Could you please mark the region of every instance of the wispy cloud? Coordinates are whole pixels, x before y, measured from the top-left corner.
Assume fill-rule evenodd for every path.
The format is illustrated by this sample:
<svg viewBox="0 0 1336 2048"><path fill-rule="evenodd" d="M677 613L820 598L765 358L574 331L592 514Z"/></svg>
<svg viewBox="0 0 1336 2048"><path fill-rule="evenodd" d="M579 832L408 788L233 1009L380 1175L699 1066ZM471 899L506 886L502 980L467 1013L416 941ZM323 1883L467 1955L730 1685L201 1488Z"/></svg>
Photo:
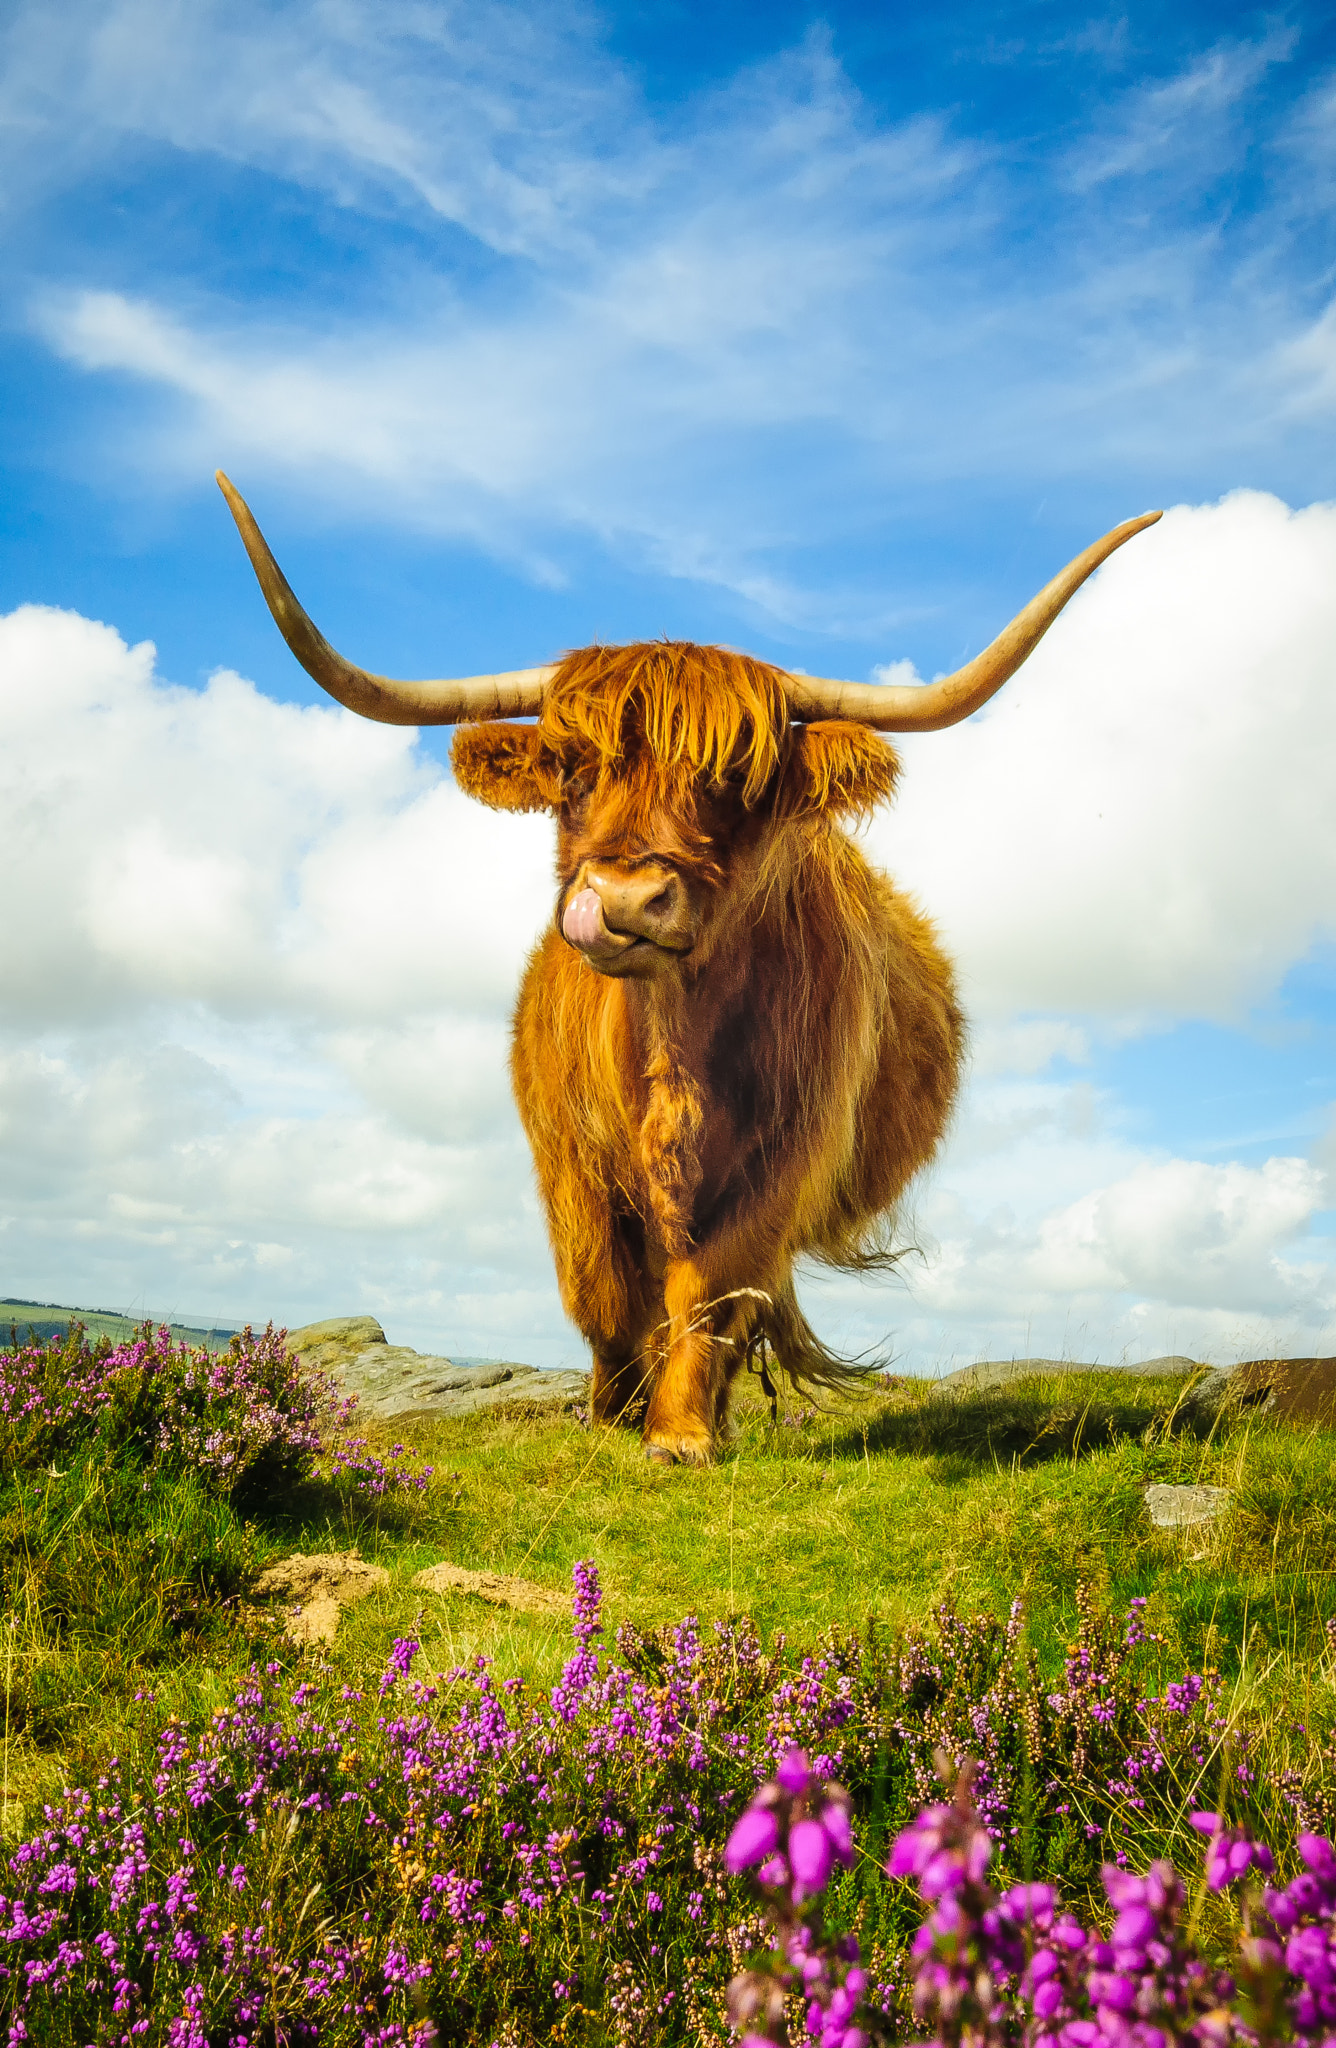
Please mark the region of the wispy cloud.
<svg viewBox="0 0 1336 2048"><path fill-rule="evenodd" d="M437 8L418 0L300 0L276 7L244 0L72 0L67 7L17 6L0 41L0 125L12 193L76 180L100 159L157 143L186 154L213 153L323 191L341 205L423 209L500 251L516 255L582 237L562 224L579 216L589 175L627 110L618 70L599 59L591 17L576 7L510 6L483 0L465 10ZM617 184L610 166L598 182Z"/></svg>
<svg viewBox="0 0 1336 2048"><path fill-rule="evenodd" d="M1212 212L1182 202L1290 48L1284 35L1209 51L1175 79L1107 88L1073 154L1044 157L970 134L944 113L887 121L859 95L821 34L671 110L651 110L581 16L483 6L464 17L418 4L200 8L106 0L61 12L22 8L8 31L8 131L41 182L166 147L200 171L216 158L250 166L356 218L395 214L392 261L340 302L338 264L304 274L280 305L154 271L93 287L30 249L28 300L38 331L71 363L138 388L120 454L182 479L216 458L387 519L470 539L559 579L566 540L581 537L670 574L724 585L780 625L863 632L907 614L910 593L814 579L804 557L905 521L914 502L978 488L994 500L1169 470L1188 488L1216 489L1265 452L1266 480L1301 497L1320 457L1286 407L1313 382L1301 351L1313 308L1288 268L1303 180ZM1062 201L1073 176L1100 194L1097 214Z"/></svg>
<svg viewBox="0 0 1336 2048"><path fill-rule="evenodd" d="M1231 166L1238 157L1237 124L1249 98L1271 66L1288 61L1296 46L1298 31L1279 28L1258 41L1222 43L1168 78L1133 86L1094 122L1092 134L1069 157L1069 172L1074 188L1082 192L1116 179L1145 178L1172 169L1181 202L1189 195L1183 189L1185 177L1192 192Z"/></svg>

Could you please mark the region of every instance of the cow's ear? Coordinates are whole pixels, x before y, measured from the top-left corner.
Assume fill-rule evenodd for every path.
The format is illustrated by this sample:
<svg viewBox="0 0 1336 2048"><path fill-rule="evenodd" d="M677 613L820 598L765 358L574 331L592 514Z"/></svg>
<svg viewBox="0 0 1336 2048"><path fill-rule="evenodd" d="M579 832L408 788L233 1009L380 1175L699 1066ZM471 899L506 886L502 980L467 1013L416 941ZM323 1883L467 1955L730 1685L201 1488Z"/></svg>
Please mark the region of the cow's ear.
<svg viewBox="0 0 1336 2048"><path fill-rule="evenodd" d="M451 758L457 785L467 794L495 809L523 812L557 809L560 801L561 777L559 761L542 741L536 726L500 722L459 726L453 740Z"/></svg>
<svg viewBox="0 0 1336 2048"><path fill-rule="evenodd" d="M868 727L851 721L817 721L793 729L790 753L783 772L780 807L789 817L821 813L835 818L868 816L877 806L892 796L901 765L893 748Z"/></svg>

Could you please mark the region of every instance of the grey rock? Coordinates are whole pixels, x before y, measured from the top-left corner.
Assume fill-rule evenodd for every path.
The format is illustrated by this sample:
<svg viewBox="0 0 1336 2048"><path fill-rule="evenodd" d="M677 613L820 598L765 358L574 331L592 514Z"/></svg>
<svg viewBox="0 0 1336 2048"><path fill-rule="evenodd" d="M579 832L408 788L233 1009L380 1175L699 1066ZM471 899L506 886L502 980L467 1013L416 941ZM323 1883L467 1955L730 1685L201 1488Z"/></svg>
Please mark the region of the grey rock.
<svg viewBox="0 0 1336 2048"><path fill-rule="evenodd" d="M1201 1378L1188 1391L1182 1404L1183 1412L1195 1423L1211 1421L1231 1400L1234 1367L1214 1367L1205 1371Z"/></svg>
<svg viewBox="0 0 1336 2048"><path fill-rule="evenodd" d="M1305 1358L1242 1361L1234 1366L1210 1370L1188 1393L1183 1407L1195 1423L1209 1423L1218 1418L1265 1417L1302 1426L1336 1427L1336 1359Z"/></svg>
<svg viewBox="0 0 1336 2048"><path fill-rule="evenodd" d="M1215 1521L1227 1508L1233 1496L1229 1489L1203 1485L1182 1485L1154 1484L1146 1488L1145 1499L1152 1523L1159 1528L1171 1529L1195 1527Z"/></svg>
<svg viewBox="0 0 1336 2048"><path fill-rule="evenodd" d="M385 1346L387 1341L383 1328L375 1318L368 1316L356 1316L330 1319L289 1331L287 1338L288 1348L301 1356L305 1364L317 1370L332 1372L349 1363L360 1353L372 1346Z"/></svg>
<svg viewBox="0 0 1336 2048"><path fill-rule="evenodd" d="M397 1421L417 1416L450 1417L516 1406L562 1411L588 1399L589 1375L573 1371L553 1372L518 1363L459 1364L444 1356L421 1354L407 1347L388 1345L382 1326L372 1317L333 1318L289 1333L288 1344L307 1365L330 1375L344 1395L357 1395L360 1412L381 1421Z"/></svg>
<svg viewBox="0 0 1336 2048"><path fill-rule="evenodd" d="M1180 1355L1170 1355L1134 1364L1115 1367L1103 1364L1035 1358L983 1362L953 1371L936 1382L933 1390L955 1396L997 1389L1022 1379L1036 1377L1055 1377L1114 1371L1136 1378L1167 1377L1182 1375L1201 1370L1196 1361Z"/></svg>

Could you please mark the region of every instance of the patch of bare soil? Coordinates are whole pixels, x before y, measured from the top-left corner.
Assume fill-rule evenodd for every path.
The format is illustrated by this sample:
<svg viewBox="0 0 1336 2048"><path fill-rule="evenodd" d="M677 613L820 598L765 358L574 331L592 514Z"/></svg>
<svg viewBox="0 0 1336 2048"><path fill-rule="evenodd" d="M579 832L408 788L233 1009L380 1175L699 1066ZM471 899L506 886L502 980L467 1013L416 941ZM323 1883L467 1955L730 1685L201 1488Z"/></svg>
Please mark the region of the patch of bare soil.
<svg viewBox="0 0 1336 2048"><path fill-rule="evenodd" d="M554 1618L567 1619L571 1610L569 1594L558 1593L520 1577L473 1570L443 1562L416 1573L413 1585L438 1593L461 1592L472 1595L492 1604Z"/></svg>
<svg viewBox="0 0 1336 2048"><path fill-rule="evenodd" d="M267 1568L258 1578L254 1590L258 1597L283 1600L287 1607L283 1630L293 1642L334 1641L342 1609L389 1585L389 1573L381 1567L364 1562L356 1552L307 1555L296 1553Z"/></svg>

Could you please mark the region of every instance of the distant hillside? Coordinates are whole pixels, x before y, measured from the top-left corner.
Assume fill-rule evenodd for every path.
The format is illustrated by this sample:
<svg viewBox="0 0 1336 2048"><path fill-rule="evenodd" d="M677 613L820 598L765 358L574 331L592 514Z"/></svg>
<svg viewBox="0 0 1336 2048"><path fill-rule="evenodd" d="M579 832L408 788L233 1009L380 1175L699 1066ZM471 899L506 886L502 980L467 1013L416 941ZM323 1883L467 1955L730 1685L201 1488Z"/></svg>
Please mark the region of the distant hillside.
<svg viewBox="0 0 1336 2048"><path fill-rule="evenodd" d="M8 1342L11 1327L17 1330L19 1341L28 1341L31 1335L43 1341L67 1334L71 1320L82 1323L92 1339L105 1335L117 1342L132 1338L146 1316L129 1316L110 1310L79 1307L7 1297L0 1299L0 1345ZM234 1332L233 1327L196 1325L172 1322L168 1325L177 1341L214 1350L224 1350ZM167 1318L154 1315L147 1318L156 1326Z"/></svg>

